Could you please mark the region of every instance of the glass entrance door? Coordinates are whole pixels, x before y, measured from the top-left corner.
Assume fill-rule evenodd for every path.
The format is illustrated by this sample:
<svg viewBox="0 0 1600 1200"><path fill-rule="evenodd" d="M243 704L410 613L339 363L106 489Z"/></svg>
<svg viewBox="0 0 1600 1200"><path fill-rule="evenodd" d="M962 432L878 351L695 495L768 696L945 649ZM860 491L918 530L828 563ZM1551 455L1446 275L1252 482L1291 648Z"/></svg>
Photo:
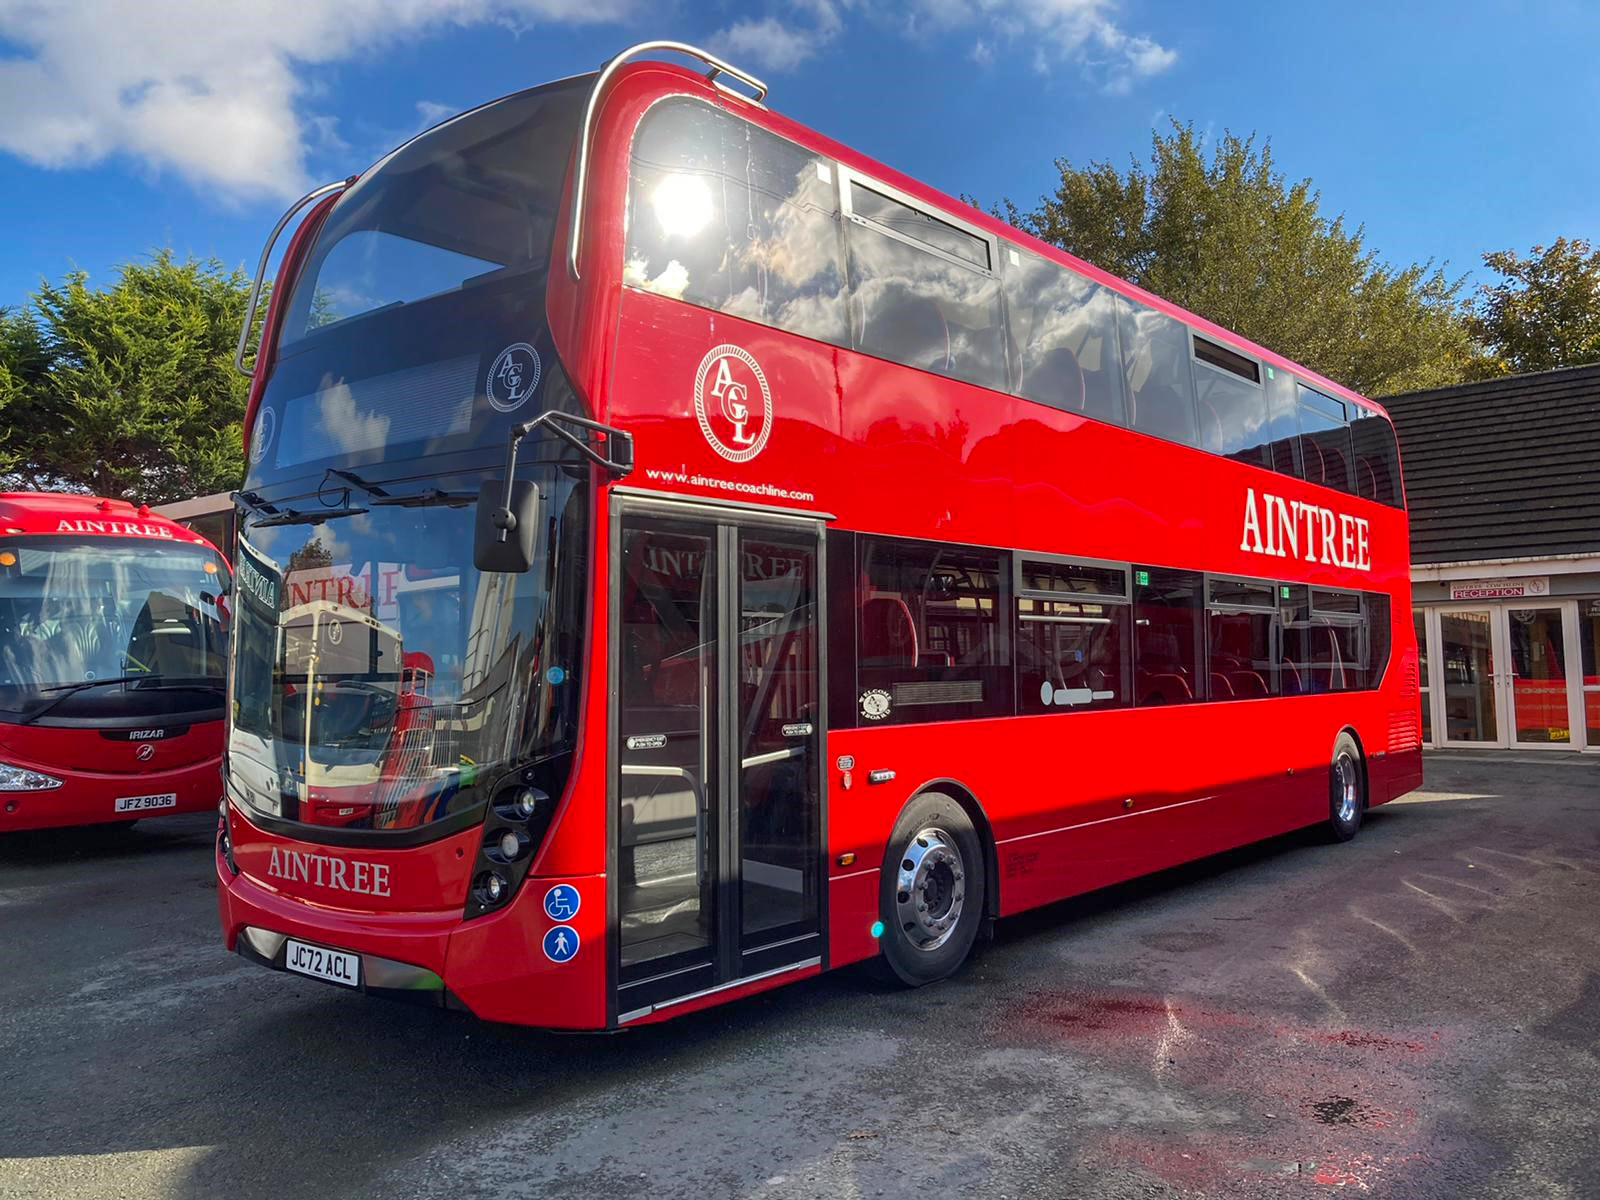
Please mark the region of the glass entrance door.
<svg viewBox="0 0 1600 1200"><path fill-rule="evenodd" d="M1563 607L1505 608L1509 670L1507 679L1511 692L1509 737L1512 745L1568 747L1574 744L1570 709L1571 697L1568 680L1567 647Z"/></svg>
<svg viewBox="0 0 1600 1200"><path fill-rule="evenodd" d="M639 502L621 508L614 554L614 872L616 893L618 1013L625 1016L653 1005L818 957L821 943L821 752L823 731L817 572L819 532L814 523L700 516L692 507Z"/></svg>
<svg viewBox="0 0 1600 1200"><path fill-rule="evenodd" d="M1495 746L1500 744L1493 609L1439 610L1439 685L1443 695L1443 723L1436 733L1446 745Z"/></svg>

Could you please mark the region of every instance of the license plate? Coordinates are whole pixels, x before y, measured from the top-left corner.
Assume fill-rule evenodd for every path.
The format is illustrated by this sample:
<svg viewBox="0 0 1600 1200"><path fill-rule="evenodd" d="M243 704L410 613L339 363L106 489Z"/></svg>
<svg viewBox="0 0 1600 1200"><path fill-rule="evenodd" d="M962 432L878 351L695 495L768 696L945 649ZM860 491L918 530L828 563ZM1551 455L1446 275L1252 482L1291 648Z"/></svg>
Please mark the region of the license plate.
<svg viewBox="0 0 1600 1200"><path fill-rule="evenodd" d="M358 955L303 943L291 939L286 942L285 966L290 971L353 988L359 986L360 962Z"/></svg>
<svg viewBox="0 0 1600 1200"><path fill-rule="evenodd" d="M118 813L143 812L175 808L178 798L176 792L143 796L119 797L114 800L114 811Z"/></svg>

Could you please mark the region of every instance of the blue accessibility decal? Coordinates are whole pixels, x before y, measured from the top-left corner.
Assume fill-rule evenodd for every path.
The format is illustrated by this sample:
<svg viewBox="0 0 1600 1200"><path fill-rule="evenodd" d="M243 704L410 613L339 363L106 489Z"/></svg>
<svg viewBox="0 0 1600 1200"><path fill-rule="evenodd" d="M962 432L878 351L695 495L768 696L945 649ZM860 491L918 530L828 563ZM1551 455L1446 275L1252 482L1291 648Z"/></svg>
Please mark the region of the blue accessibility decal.
<svg viewBox="0 0 1600 1200"><path fill-rule="evenodd" d="M544 911L549 919L559 922L568 921L575 917L580 908L581 898L577 889L570 884L557 884L548 889L544 898Z"/></svg>
<svg viewBox="0 0 1600 1200"><path fill-rule="evenodd" d="M576 954L579 948L579 938L577 932L569 926L558 925L547 932L543 940L543 949L546 956L553 962L564 963L571 960Z"/></svg>

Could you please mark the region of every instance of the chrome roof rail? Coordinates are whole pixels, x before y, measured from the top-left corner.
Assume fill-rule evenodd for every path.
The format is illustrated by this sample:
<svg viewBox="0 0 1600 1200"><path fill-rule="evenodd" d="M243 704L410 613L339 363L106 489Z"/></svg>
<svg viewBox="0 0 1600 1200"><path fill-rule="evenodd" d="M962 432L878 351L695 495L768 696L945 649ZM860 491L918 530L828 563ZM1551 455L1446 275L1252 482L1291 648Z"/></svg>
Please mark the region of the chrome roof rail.
<svg viewBox="0 0 1600 1200"><path fill-rule="evenodd" d="M250 332L258 306L266 269L273 248L278 238L291 219L307 205L327 195L345 189L352 180L345 179L320 186L297 200L282 216L272 230L260 257L243 320L234 363L237 370L247 378L254 377L254 368L245 366L244 358L248 345Z"/></svg>
<svg viewBox="0 0 1600 1200"><path fill-rule="evenodd" d="M616 71L631 59L654 52L672 52L700 60L711 67L706 78L715 84L721 75L731 76L755 91L754 99L758 104L767 96L768 86L758 78L706 51L678 41L658 40L639 43L624 50L609 60L596 77L587 102L579 135L570 221L568 267L573 280L581 278L578 264L581 239L583 207L587 182L590 137L599 96Z"/></svg>

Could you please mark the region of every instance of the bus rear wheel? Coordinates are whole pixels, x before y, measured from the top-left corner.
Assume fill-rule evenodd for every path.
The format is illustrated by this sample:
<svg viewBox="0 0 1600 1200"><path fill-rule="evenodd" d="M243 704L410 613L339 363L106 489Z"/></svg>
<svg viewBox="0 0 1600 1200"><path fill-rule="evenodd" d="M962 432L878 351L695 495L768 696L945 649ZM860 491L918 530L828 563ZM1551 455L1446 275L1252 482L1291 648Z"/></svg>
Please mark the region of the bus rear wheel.
<svg viewBox="0 0 1600 1200"><path fill-rule="evenodd" d="M890 839L881 876L880 909L884 930L879 942L884 961L893 978L908 986L921 986L950 976L968 956L982 922L985 903L985 863L982 845L969 816L951 797L938 793L927 793L914 799L903 811Z"/></svg>
<svg viewBox="0 0 1600 1200"><path fill-rule="evenodd" d="M1367 804L1366 779L1359 747L1350 733L1342 732L1336 740L1331 760L1329 781L1330 813L1327 829L1330 839L1336 842L1347 842L1355 836L1360 827Z"/></svg>

